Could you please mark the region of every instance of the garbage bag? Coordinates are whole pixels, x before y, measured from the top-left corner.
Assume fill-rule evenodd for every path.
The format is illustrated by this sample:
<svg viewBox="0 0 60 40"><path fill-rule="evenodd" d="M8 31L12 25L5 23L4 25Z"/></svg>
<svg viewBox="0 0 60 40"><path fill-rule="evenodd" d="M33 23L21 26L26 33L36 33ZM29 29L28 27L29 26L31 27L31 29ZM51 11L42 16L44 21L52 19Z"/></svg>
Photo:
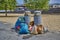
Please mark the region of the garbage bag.
<svg viewBox="0 0 60 40"><path fill-rule="evenodd" d="M44 27L44 33L48 32L48 27Z"/></svg>
<svg viewBox="0 0 60 40"><path fill-rule="evenodd" d="M21 23L20 25L21 27L19 33L20 34L25 34L29 33L28 29L28 25L25 23Z"/></svg>
<svg viewBox="0 0 60 40"><path fill-rule="evenodd" d="M16 31L18 27L18 30L19 28L21 29L17 31L20 33L18 34L26 34L30 31L28 31L28 26L25 22L25 21L24 17L20 16L17 20L15 24L15 29Z"/></svg>
<svg viewBox="0 0 60 40"><path fill-rule="evenodd" d="M25 21L24 17L22 16L18 17L18 18L15 24L15 28L16 30L18 26L20 26L20 23L24 23ZM20 27L20 28L21 28L22 27Z"/></svg>

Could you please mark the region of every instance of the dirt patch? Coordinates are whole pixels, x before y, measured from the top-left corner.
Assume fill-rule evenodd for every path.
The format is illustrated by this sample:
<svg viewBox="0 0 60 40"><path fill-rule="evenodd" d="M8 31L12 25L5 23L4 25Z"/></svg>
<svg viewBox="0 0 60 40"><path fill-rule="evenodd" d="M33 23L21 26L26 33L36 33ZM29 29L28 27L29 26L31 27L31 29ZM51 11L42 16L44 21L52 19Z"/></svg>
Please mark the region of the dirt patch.
<svg viewBox="0 0 60 40"><path fill-rule="evenodd" d="M42 16L43 24L46 26L48 26L48 29L51 30L56 31L60 31L60 15L53 15L47 14L43 14ZM7 22L14 24L15 24L16 21L18 17L0 17L0 21ZM31 17L31 20L33 20L33 17Z"/></svg>

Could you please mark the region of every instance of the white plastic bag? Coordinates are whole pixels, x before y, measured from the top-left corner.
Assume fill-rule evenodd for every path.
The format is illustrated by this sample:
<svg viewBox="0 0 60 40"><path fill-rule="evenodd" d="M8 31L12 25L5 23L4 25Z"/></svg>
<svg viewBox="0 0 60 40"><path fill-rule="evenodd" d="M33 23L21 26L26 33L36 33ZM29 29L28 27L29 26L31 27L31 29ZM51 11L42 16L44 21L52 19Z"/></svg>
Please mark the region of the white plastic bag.
<svg viewBox="0 0 60 40"><path fill-rule="evenodd" d="M48 27L44 27L44 33L47 32L48 32Z"/></svg>
<svg viewBox="0 0 60 40"><path fill-rule="evenodd" d="M37 30L37 26L35 25L34 25L31 32L33 34L38 34Z"/></svg>

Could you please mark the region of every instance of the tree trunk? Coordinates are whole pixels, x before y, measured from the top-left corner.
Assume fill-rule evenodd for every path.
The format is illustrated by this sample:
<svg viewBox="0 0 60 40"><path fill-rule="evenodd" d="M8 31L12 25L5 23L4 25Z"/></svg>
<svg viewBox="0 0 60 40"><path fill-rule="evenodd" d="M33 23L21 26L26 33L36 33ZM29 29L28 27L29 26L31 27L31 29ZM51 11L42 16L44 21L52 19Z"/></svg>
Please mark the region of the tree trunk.
<svg viewBox="0 0 60 40"><path fill-rule="evenodd" d="M5 16L7 16L7 4L5 4L5 14L6 12Z"/></svg>

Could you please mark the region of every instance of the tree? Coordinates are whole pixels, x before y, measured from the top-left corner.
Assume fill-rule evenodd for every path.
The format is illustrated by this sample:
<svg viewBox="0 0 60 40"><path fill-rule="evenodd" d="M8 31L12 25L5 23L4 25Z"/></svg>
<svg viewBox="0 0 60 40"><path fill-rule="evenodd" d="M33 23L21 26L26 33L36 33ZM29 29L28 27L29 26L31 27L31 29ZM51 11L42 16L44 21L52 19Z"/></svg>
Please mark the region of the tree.
<svg viewBox="0 0 60 40"><path fill-rule="evenodd" d="M0 0L0 10L3 10L4 8L4 3L3 5L4 1L5 0Z"/></svg>
<svg viewBox="0 0 60 40"><path fill-rule="evenodd" d="M0 10L5 10L6 14L7 17L7 10L14 10L16 7L16 0L0 0Z"/></svg>
<svg viewBox="0 0 60 40"><path fill-rule="evenodd" d="M2 11L5 7L6 4L7 6L8 11L10 8L12 10L16 8L16 0L0 0L0 11L2 8Z"/></svg>
<svg viewBox="0 0 60 40"><path fill-rule="evenodd" d="M8 9L12 10L16 8L16 0L9 0L8 3Z"/></svg>
<svg viewBox="0 0 60 40"><path fill-rule="evenodd" d="M24 3L27 3L28 1L29 0L24 0Z"/></svg>
<svg viewBox="0 0 60 40"><path fill-rule="evenodd" d="M49 0L27 0L29 1L23 0L26 1L25 6L30 9L48 9L48 4Z"/></svg>

